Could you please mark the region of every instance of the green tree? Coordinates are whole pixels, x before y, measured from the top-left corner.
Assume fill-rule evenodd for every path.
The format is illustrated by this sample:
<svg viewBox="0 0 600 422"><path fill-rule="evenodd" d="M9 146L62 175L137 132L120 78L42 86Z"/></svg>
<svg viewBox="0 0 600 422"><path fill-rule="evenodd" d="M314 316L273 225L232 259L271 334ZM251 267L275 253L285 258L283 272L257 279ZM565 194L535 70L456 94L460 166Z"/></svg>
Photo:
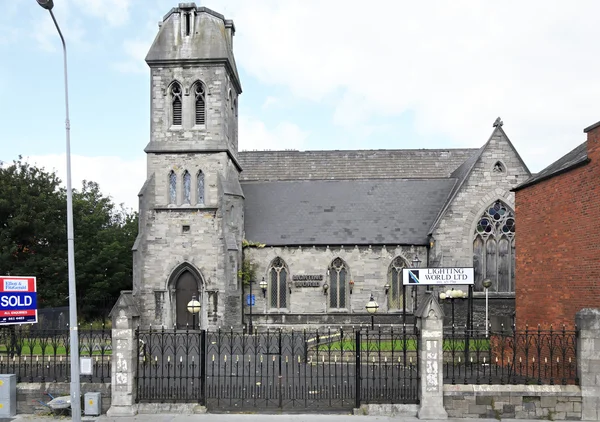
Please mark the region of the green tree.
<svg viewBox="0 0 600 422"><path fill-rule="evenodd" d="M103 196L97 183L84 180L80 191L74 191L73 198L74 227L75 231L75 253L77 288L82 303L78 306L82 311L83 315L89 319L110 301L117 297L120 291L126 289L131 289L132 277L132 256L131 249L137 235L137 214L126 210L122 205L117 207L109 197Z"/></svg>
<svg viewBox="0 0 600 422"><path fill-rule="evenodd" d="M5 275L35 275L38 279L38 292L40 292L40 306L57 305L63 302L67 290L66 237L66 205L64 199L64 193L60 188L60 181L55 175L22 162L20 158L10 166L0 169L0 274Z"/></svg>
<svg viewBox="0 0 600 422"><path fill-rule="evenodd" d="M55 174L46 172L19 160L10 166L0 170L0 275L32 275L38 278L38 301L40 307L68 306L68 279L66 225L66 194ZM131 289L132 277L132 256L131 249L137 235L137 214L113 203L111 197L103 196L97 183L84 180L81 190L73 189L73 208L76 278L79 314L81 319L96 319L109 308L122 289Z"/></svg>

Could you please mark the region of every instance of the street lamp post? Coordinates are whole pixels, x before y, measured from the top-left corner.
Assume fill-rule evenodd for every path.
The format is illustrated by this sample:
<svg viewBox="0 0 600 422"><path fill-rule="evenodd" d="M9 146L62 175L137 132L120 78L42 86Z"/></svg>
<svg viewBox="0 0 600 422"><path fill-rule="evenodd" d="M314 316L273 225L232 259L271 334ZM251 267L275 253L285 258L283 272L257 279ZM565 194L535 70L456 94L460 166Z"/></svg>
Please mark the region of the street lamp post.
<svg viewBox="0 0 600 422"><path fill-rule="evenodd" d="M192 315L193 321L193 330L197 329L196 328L196 315L200 312L201 308L201 303L197 300L195 295L194 295L187 305L187 309Z"/></svg>
<svg viewBox="0 0 600 422"><path fill-rule="evenodd" d="M367 303L365 307L368 313L370 314L371 318L371 328L374 329L374 315L377 311L379 307L378 303L375 300L373 294L371 294L370 299Z"/></svg>
<svg viewBox="0 0 600 422"><path fill-rule="evenodd" d="M67 188L66 192L67 196L67 231L68 265L69 309L70 346L71 362L71 369L70 373L71 377L70 387L72 420L77 422L81 421L81 408L79 352L78 335L77 307L74 250L73 211L72 198L71 173L70 142L70 121L69 116L68 93L67 54L65 41L59 26L52 11L54 5L52 0L37 0L37 3L43 8L48 10L55 25L61 40L63 48L65 99L65 104L66 118L65 122L66 138L66 151L67 171L66 180Z"/></svg>
<svg viewBox="0 0 600 422"><path fill-rule="evenodd" d="M488 292L493 282L489 279L484 279L486 280L483 280L482 284L485 289L485 318L486 324L485 333L487 339L489 332L489 318L488 297Z"/></svg>

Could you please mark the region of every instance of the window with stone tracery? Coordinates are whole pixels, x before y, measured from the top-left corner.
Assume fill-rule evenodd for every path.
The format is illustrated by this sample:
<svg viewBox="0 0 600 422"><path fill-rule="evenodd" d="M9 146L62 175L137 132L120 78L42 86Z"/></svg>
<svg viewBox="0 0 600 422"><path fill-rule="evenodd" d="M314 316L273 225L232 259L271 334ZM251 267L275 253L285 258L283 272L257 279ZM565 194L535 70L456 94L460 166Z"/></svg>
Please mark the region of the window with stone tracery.
<svg viewBox="0 0 600 422"><path fill-rule="evenodd" d="M205 202L205 194L204 177L204 173L200 170L197 175L197 199L196 203L199 205L203 205Z"/></svg>
<svg viewBox="0 0 600 422"><path fill-rule="evenodd" d="M201 81L197 81L194 86L195 110L195 125L206 125L206 94L205 85Z"/></svg>
<svg viewBox="0 0 600 422"><path fill-rule="evenodd" d="M270 280L269 287L269 301L271 309L287 309L287 299L288 289L287 285L288 281L288 271L285 263L281 258L277 257L272 262L269 271L269 276Z"/></svg>
<svg viewBox="0 0 600 422"><path fill-rule="evenodd" d="M329 309L346 309L347 307L349 284L349 273L346 263L340 258L336 258L332 263L328 270L329 280L329 288L328 292L329 304Z"/></svg>
<svg viewBox="0 0 600 422"><path fill-rule="evenodd" d="M171 90L170 93L171 97L172 113L172 125L177 126L182 126L182 91L181 86L178 82L174 82L171 86Z"/></svg>
<svg viewBox="0 0 600 422"><path fill-rule="evenodd" d="M177 177L174 171L169 172L169 204L175 204L176 202L177 190Z"/></svg>
<svg viewBox="0 0 600 422"><path fill-rule="evenodd" d="M400 257L396 257L389 266L388 273L388 281L389 285L388 298L388 309L399 310L403 309L403 269L408 267L407 261ZM406 309L408 310L412 309L411 297L407 294L406 301Z"/></svg>
<svg viewBox="0 0 600 422"><path fill-rule="evenodd" d="M515 292L515 218L514 213L506 204L498 200L489 206L478 220L474 235L473 250L473 263L475 278L475 291L483 291L482 281L487 278L493 281L489 291L502 292Z"/></svg>
<svg viewBox="0 0 600 422"><path fill-rule="evenodd" d="M190 173L186 170L183 175L183 203L186 204L191 204L191 177Z"/></svg>

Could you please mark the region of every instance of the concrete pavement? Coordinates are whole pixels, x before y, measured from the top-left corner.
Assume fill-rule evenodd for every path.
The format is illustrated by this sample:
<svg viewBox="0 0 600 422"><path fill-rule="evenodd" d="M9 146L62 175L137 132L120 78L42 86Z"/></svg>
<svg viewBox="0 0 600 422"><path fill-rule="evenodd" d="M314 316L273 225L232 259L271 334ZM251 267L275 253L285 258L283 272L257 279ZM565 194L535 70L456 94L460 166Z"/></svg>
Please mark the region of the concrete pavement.
<svg viewBox="0 0 600 422"><path fill-rule="evenodd" d="M404 422L440 422L423 420L414 417L400 416L391 417L381 416L354 416L350 414L208 414L139 414L133 417L116 417L111 418L105 415L97 417L83 417L82 422L252 422L256 421L265 422L396 422L400 420ZM66 421L71 417L59 417L28 415L17 415L13 422L54 422L58 419ZM469 422L473 420L468 418L458 419L449 418L446 422ZM477 419L477 422L499 422L495 419ZM534 422L534 420L514 419L515 422Z"/></svg>

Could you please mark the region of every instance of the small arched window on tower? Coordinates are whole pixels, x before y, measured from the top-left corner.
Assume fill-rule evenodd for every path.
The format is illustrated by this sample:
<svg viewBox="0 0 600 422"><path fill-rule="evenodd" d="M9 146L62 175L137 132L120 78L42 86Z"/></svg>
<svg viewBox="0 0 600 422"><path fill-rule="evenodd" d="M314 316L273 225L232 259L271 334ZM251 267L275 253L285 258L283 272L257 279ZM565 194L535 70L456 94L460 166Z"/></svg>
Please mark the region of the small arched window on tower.
<svg viewBox="0 0 600 422"><path fill-rule="evenodd" d="M181 86L178 82L174 82L171 86L171 90L170 95L171 93L172 115L172 126L182 126L182 91Z"/></svg>
<svg viewBox="0 0 600 422"><path fill-rule="evenodd" d="M205 201L204 188L204 173L200 170L197 175L197 204L199 205L203 205Z"/></svg>
<svg viewBox="0 0 600 422"><path fill-rule="evenodd" d="M176 202L176 193L177 177L174 171L169 172L169 204L175 204Z"/></svg>
<svg viewBox="0 0 600 422"><path fill-rule="evenodd" d="M206 92L205 85L201 81L197 81L194 86L195 110L195 125L206 125Z"/></svg>
<svg viewBox="0 0 600 422"><path fill-rule="evenodd" d="M191 204L191 177L190 173L186 170L183 175L183 203L186 204Z"/></svg>
<svg viewBox="0 0 600 422"><path fill-rule="evenodd" d="M238 110L237 103L237 99L234 99L233 102L233 108L234 116L237 117L238 117Z"/></svg>

